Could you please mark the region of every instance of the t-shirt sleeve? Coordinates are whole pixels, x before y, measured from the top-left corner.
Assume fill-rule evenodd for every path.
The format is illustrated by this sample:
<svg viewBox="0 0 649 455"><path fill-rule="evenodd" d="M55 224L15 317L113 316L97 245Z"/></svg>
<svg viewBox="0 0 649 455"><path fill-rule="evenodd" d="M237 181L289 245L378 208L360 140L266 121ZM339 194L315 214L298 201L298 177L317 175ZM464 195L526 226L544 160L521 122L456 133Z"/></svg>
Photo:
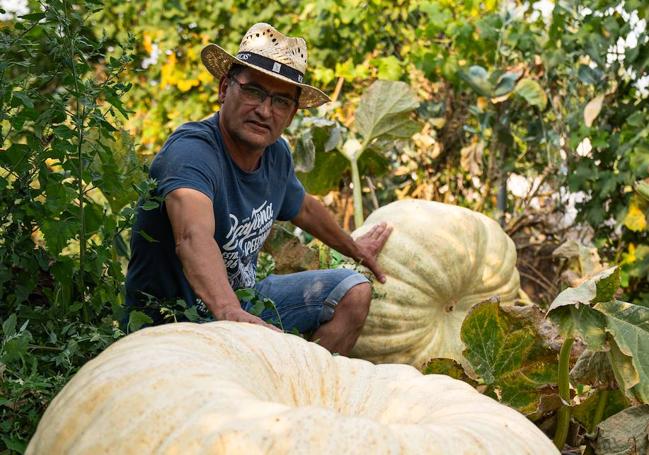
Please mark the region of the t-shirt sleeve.
<svg viewBox="0 0 649 455"><path fill-rule="evenodd" d="M221 170L212 144L199 134L188 134L175 138L171 138L151 165L151 176L157 180L157 193L164 198L171 192L180 188L187 188L199 191L214 201L216 184L219 179L216 174Z"/></svg>
<svg viewBox="0 0 649 455"><path fill-rule="evenodd" d="M288 174L285 194L280 211L278 214L277 220L284 221L292 220L299 212L301 208L306 192L302 184L297 177L294 169L292 157L287 145L284 141L280 141L284 146L283 148L286 154L287 174Z"/></svg>

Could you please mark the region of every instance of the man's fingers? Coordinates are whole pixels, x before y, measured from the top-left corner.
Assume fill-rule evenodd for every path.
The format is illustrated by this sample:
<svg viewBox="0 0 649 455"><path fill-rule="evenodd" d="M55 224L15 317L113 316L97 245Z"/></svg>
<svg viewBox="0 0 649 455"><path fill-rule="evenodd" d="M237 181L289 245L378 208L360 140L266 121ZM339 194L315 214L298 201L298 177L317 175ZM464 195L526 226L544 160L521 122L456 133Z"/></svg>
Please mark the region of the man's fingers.
<svg viewBox="0 0 649 455"><path fill-rule="evenodd" d="M380 231L380 233L378 239L381 243L381 247L386 242L393 230L393 227L389 225L386 225L384 229Z"/></svg>
<svg viewBox="0 0 649 455"><path fill-rule="evenodd" d="M264 326L278 332L282 333L282 330L278 328L273 325L266 322L262 319L245 311L242 310L237 317L233 319L234 321L241 322L251 323Z"/></svg>
<svg viewBox="0 0 649 455"><path fill-rule="evenodd" d="M385 283L386 279L386 278L378 264L376 260L372 259L374 260L369 261L366 265L375 276L381 283Z"/></svg>
<svg viewBox="0 0 649 455"><path fill-rule="evenodd" d="M375 266L372 270L374 274L377 278L382 284L386 282L386 278L381 269L378 265L375 265Z"/></svg>
<svg viewBox="0 0 649 455"><path fill-rule="evenodd" d="M368 234L371 238L375 239L380 238L388 227L387 223L383 222L376 225L374 225Z"/></svg>
<svg viewBox="0 0 649 455"><path fill-rule="evenodd" d="M282 330L278 328L273 325L266 322L260 318L253 315L251 315L252 317L247 321L245 322L249 322L264 326L278 332L282 332Z"/></svg>

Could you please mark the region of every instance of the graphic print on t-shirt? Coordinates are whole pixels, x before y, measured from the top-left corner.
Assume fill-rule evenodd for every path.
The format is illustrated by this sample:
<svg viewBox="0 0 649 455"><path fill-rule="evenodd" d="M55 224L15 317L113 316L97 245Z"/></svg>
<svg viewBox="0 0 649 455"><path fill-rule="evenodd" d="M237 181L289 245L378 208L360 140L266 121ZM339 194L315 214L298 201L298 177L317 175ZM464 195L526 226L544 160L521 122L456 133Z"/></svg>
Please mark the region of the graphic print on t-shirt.
<svg viewBox="0 0 649 455"><path fill-rule="evenodd" d="M222 247L223 257L228 274L230 285L235 289L254 286L255 282L257 253L261 248L273 224L274 216L272 203L265 201L259 207L253 209L250 216L240 220L235 214L230 213L230 229L226 236L226 242Z"/></svg>

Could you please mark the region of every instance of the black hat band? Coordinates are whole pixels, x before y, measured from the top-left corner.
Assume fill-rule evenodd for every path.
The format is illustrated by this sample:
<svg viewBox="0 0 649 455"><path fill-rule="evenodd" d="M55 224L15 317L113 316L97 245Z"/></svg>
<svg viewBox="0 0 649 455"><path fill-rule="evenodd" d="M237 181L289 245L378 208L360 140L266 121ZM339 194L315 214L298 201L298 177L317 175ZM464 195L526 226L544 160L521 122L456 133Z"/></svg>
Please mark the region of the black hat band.
<svg viewBox="0 0 649 455"><path fill-rule="evenodd" d="M301 72L291 67L261 55L250 52L241 52L236 55L237 59L271 72L276 73L289 79L297 83L303 83L304 74Z"/></svg>

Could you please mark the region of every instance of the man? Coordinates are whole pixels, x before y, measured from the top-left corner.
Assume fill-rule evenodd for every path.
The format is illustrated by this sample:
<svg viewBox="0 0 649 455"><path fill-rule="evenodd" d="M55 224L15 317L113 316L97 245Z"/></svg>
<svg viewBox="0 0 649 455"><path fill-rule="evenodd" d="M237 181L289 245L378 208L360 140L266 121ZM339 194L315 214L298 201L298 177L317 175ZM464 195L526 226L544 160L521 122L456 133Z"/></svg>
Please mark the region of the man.
<svg viewBox="0 0 649 455"><path fill-rule="evenodd" d="M275 219L288 220L333 248L367 266L382 281L386 280L377 265L377 256L392 230L383 223L355 241L338 226L329 212L316 198L307 194L295 175L290 152L286 143L280 136L300 108L318 106L330 100L322 91L303 83L307 54L304 39L285 36L269 25L261 23L249 28L235 57L213 43L202 50L202 61L219 82L220 111L208 120L186 123L172 134L152 163L150 174L158 183L154 194L165 201L159 209L147 211L140 207L133 231L132 254L127 277L127 308L142 308L147 299L183 299L190 305L206 306L215 319L255 323L275 328L249 312L250 302L239 302L233 290L250 287L274 301L285 328L314 333L312 338L333 352L348 354L356 341L369 310L371 286L364 276L348 269L311 271L279 276L273 275L255 284L257 255Z"/></svg>

